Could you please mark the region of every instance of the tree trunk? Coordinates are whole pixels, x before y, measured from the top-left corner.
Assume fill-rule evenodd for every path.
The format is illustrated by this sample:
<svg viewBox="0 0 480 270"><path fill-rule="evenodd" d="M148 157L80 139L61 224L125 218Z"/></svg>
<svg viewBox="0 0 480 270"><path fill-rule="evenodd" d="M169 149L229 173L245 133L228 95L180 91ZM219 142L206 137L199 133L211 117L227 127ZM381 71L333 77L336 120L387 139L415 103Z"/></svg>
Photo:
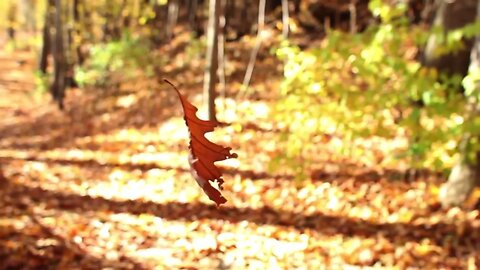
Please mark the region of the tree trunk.
<svg viewBox="0 0 480 270"><path fill-rule="evenodd" d="M470 52L473 44L473 40L465 40L465 47L451 54L439 55L436 52L439 46L442 46L441 41L443 39L433 34L428 40L424 53L422 61L425 66L435 67L439 70L447 73L451 75L454 74L466 75L467 73L470 59ZM454 1L448 0L437 0L436 3L437 7L433 24L434 27L442 27L444 37L448 31L460 28L470 23L474 22L476 14L476 0L458 0Z"/></svg>
<svg viewBox="0 0 480 270"><path fill-rule="evenodd" d="M259 0L258 14L257 33L255 44L251 53L250 56L249 62L247 66L244 78L242 84L242 91L238 93L240 94L246 95L249 87L258 53L260 49L262 42L262 31L264 30L265 26L266 0Z"/></svg>
<svg viewBox="0 0 480 270"><path fill-rule="evenodd" d="M282 0L282 25L283 23L282 35L285 41L286 39L287 41L289 30L289 4L288 0Z"/></svg>
<svg viewBox="0 0 480 270"><path fill-rule="evenodd" d="M439 195L439 199L444 207L457 206L462 204L469 196L476 186L480 185L480 152L477 152L474 158L470 158L471 152L471 141L479 134L466 134L463 139L460 145L460 160L453 168L447 182L442 187ZM468 68L470 72L477 72L480 68L480 37L477 36L472 47L470 57L470 64ZM469 98L467 105L468 117L472 119L478 117L480 110L477 99ZM477 3L476 13L477 20L480 19L480 0ZM480 91L480 81L477 81L475 86L476 91Z"/></svg>
<svg viewBox="0 0 480 270"><path fill-rule="evenodd" d="M51 41L52 41L50 29L51 25L51 11L54 4L52 0L48 0L47 6L45 12L44 24L42 32L42 46L39 59L38 68L41 73L45 74L47 73L48 65L48 57L51 53Z"/></svg>
<svg viewBox="0 0 480 270"><path fill-rule="evenodd" d="M155 17L151 20L149 21L151 32L151 36L150 38L154 44L158 45L161 44L164 39L166 35L164 29L165 31L165 18L166 14L164 6L157 2L156 0L153 6L153 10L155 14Z"/></svg>
<svg viewBox="0 0 480 270"><path fill-rule="evenodd" d="M224 101L226 97L226 77L225 72L226 74L225 66L226 68L225 50L225 46L226 20L225 13L227 1L225 0L220 0L219 22L218 37L217 36L218 42L218 69L219 73L218 73L220 85L221 95ZM224 105L225 107L225 102Z"/></svg>
<svg viewBox="0 0 480 270"><path fill-rule="evenodd" d="M74 69L75 65L80 64L80 55L79 44L74 37L79 36L78 24L79 14L79 0L73 0L73 3L69 3L69 6L64 6L64 9L68 9L68 16L65 17L66 23L63 25L67 25L67 37L64 45L65 49L66 57L65 55L66 63L66 77L65 81L66 87L76 87L77 83L74 77Z"/></svg>
<svg viewBox="0 0 480 270"><path fill-rule="evenodd" d="M178 18L179 6L179 0L169 0L168 3L168 13L167 20L166 35L167 41L171 40L174 34L174 29L177 23Z"/></svg>
<svg viewBox="0 0 480 270"><path fill-rule="evenodd" d="M234 22L235 15L237 11L236 9L235 0L226 0L224 12L225 21L225 25L224 28L225 28L224 32L226 39L229 32L230 28L232 24L232 19Z"/></svg>
<svg viewBox="0 0 480 270"><path fill-rule="evenodd" d="M215 106L216 90L215 88L218 77L217 73L218 65L218 40L220 1L222 0L210 0L209 5L209 17L207 35L207 49L206 62L207 64L204 75L204 96L207 100L208 114L208 119L216 121L216 110Z"/></svg>
<svg viewBox="0 0 480 270"><path fill-rule="evenodd" d="M293 1L294 3L294 14L297 15L301 12L300 11L301 0L295 0Z"/></svg>
<svg viewBox="0 0 480 270"><path fill-rule="evenodd" d="M238 23L241 25L237 26L238 28L238 32L237 39L239 39L244 36L250 33L251 29L251 24L249 8L252 4L250 0L245 0L242 6L241 7L241 14L239 11L240 17L239 19L237 15Z"/></svg>
<svg viewBox="0 0 480 270"><path fill-rule="evenodd" d="M188 18L191 31L193 31L196 37L200 37L203 33L201 26L199 22L197 14L197 10L199 6L198 0L190 0L192 1L188 1Z"/></svg>
<svg viewBox="0 0 480 270"><path fill-rule="evenodd" d="M77 64L81 66L84 63L85 59L81 49L81 44L83 40L81 30L81 26L82 22L80 20L80 14L79 10L80 2L82 0L74 0L73 7L73 21L75 32L75 33L80 39L79 44L75 44L75 48L77 60ZM82 3L84 9L85 7L83 2L83 4Z"/></svg>
<svg viewBox="0 0 480 270"><path fill-rule="evenodd" d="M443 207L447 208L453 206L459 206L468 199L474 188L480 184L479 178L480 176L480 164L478 160L480 156L478 152L475 160L469 160L467 156L467 151L462 148L460 160L452 169L447 182L440 188L439 199ZM465 140L470 140L472 136L466 136Z"/></svg>
<svg viewBox="0 0 480 270"><path fill-rule="evenodd" d="M66 85L65 81L66 75L66 63L64 47L63 32L62 11L61 0L55 0L55 32L53 44L54 70L54 81L51 88L51 92L60 109L63 110L64 106L63 102Z"/></svg>

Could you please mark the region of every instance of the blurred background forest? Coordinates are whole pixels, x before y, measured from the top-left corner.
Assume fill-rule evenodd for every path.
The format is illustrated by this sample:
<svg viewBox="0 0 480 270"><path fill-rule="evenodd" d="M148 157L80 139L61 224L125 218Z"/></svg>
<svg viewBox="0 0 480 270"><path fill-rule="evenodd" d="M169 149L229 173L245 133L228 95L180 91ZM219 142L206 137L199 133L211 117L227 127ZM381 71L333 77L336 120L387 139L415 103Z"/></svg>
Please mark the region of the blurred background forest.
<svg viewBox="0 0 480 270"><path fill-rule="evenodd" d="M0 269L364 269L480 269L480 15L480 0L96 0L14 0L0 3ZM199 110L198 117L222 123L215 131L207 134L207 139L232 148L239 158L218 162L224 173L224 195L229 201L218 209L194 182L188 162L189 135L178 96L163 80L172 81Z"/></svg>

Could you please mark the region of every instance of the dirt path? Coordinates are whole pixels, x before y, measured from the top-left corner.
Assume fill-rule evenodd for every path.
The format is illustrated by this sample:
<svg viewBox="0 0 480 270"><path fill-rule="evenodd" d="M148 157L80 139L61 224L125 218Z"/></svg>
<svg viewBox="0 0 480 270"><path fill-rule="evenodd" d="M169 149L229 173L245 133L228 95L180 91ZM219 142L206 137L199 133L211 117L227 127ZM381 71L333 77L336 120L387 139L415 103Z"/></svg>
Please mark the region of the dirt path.
<svg viewBox="0 0 480 270"><path fill-rule="evenodd" d="M31 91L34 90L35 84L34 86L35 79L33 73L34 62L33 61L32 54L28 52L19 52L14 54L0 50L0 97L0 109L11 108L21 108L31 103L25 96L29 96ZM7 94L9 98L6 98Z"/></svg>

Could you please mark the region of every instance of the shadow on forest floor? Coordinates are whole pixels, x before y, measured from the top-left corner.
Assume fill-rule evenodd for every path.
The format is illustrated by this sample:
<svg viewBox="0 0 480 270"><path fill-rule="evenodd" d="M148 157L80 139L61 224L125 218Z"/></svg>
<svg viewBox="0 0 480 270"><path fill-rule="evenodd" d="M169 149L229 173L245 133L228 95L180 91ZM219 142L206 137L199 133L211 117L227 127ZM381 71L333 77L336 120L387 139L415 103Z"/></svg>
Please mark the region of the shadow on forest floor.
<svg viewBox="0 0 480 270"><path fill-rule="evenodd" d="M318 169L312 172L311 179L314 182L331 182L341 178L354 178L356 184L369 183L374 183L378 182L383 178L388 179L392 182L404 182L405 178L405 172L389 169L380 173L370 168L363 167L353 164L337 163L327 164L336 168L334 172L326 168L322 169ZM33 156L25 157L4 157L0 156L0 160L4 163L15 161L22 161L41 162L49 164L68 165L95 169L96 168L118 168L130 171L139 170L145 172L153 169L172 170L180 172L189 173L189 169L180 167L168 166L155 163L139 163L125 162L119 163L107 162L103 162L93 159L86 159L82 160L76 159L69 159L37 157ZM281 181L290 181L296 178L292 175L277 175L262 171L247 170L243 169L226 167L219 166L224 174L232 176L238 175L245 179L245 178L253 180L273 179ZM419 171L424 175L430 175L435 173L430 171Z"/></svg>
<svg viewBox="0 0 480 270"><path fill-rule="evenodd" d="M35 187L30 187L9 182L2 184L3 197L8 196L14 198L24 198L24 201L31 201L37 204L46 205L55 209L73 211L81 213L93 211L103 211L107 209L115 213L128 213L136 215L147 214L170 220L192 221L206 219L223 220L234 223L245 221L253 222L259 225L271 225L292 227L300 231L308 229L327 235L341 234L350 237L355 236L369 238L384 237L394 243L401 244L411 241L420 241L424 239L428 239L435 244L442 245L447 241L463 247L474 248L480 248L480 242L467 236L477 230L468 224L459 232L457 225L440 222L433 224L420 224L416 225L408 223L375 223L365 220L329 215L318 212L310 215L305 215L301 213L278 211L270 207L252 208L240 208L225 206L218 208L213 205L200 203L182 203L178 202L158 203L140 200L131 200L123 201L107 199L100 197L84 196L53 191Z"/></svg>
<svg viewBox="0 0 480 270"><path fill-rule="evenodd" d="M20 230L10 226L0 226L0 230L2 234L0 238L0 269L50 269L55 266L58 269L103 269L107 268L120 269L146 269L139 264L129 259L130 258L123 257L118 260L110 260L94 256L89 254L71 240L61 236L52 233L50 228L33 223L27 228ZM8 233L8 235L3 234Z"/></svg>
<svg viewBox="0 0 480 270"><path fill-rule="evenodd" d="M161 92L155 95L151 93L139 98L135 103L130 106L124 108L116 104L117 97L106 97L101 101L93 101L99 97L94 96L75 104L64 113L54 110L47 111L41 114L29 115L19 121L0 127L0 134L2 134L2 140L8 140L8 143L3 143L2 148L31 149L37 149L46 150L73 145L75 139L87 136L92 136L98 134L103 134L121 128L150 126L154 126L165 121L174 115L180 113L180 110L175 110L172 104L178 101ZM33 138L30 140L26 140L18 141L19 135L23 138ZM127 92L124 96L128 96Z"/></svg>

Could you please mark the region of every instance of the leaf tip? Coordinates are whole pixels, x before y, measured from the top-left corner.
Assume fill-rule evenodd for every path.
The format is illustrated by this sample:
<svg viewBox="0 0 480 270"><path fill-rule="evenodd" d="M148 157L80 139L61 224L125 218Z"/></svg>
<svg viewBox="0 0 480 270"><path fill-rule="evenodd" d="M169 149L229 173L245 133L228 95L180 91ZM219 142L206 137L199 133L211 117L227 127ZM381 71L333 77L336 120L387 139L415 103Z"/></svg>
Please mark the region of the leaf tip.
<svg viewBox="0 0 480 270"><path fill-rule="evenodd" d="M170 85L180 96L180 93L177 87L171 82L167 79L163 79L163 81Z"/></svg>

